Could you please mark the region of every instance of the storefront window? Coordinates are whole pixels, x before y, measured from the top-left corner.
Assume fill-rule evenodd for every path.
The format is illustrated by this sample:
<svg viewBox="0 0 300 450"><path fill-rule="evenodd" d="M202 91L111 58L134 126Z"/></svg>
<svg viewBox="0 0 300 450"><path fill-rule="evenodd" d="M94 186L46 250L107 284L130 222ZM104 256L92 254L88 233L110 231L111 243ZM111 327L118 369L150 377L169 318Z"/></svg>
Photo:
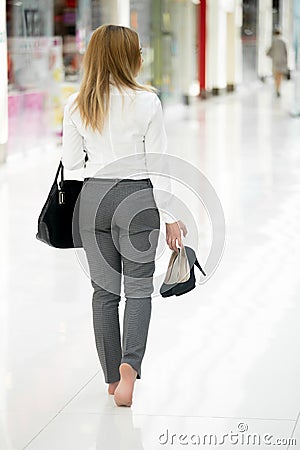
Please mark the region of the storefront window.
<svg viewBox="0 0 300 450"><path fill-rule="evenodd" d="M78 89L80 83L82 60L92 32L103 23L113 23L120 19L120 6L118 0L7 0L6 15L8 42L9 116L9 152L23 151L36 145L43 145L43 139L54 138L61 139L64 101L70 94ZM130 0L130 26L138 31L143 52L144 63L139 82L156 86L163 101L177 102L188 96L190 87L197 78L196 59L196 4L189 0ZM127 10L122 3L124 15Z"/></svg>
<svg viewBox="0 0 300 450"><path fill-rule="evenodd" d="M142 57L144 61L143 63L142 70L139 77L139 82L147 84L155 85L153 70L153 56L154 58L153 48L152 31L151 2L146 0L131 0L130 5L130 27L138 32L142 49Z"/></svg>
<svg viewBox="0 0 300 450"><path fill-rule="evenodd" d="M191 88L197 79L196 56L196 4L190 1L162 0L154 0L150 2L146 0L131 0L131 26L139 32L141 42L143 47L144 67L142 75L144 81L149 82L160 90L161 99L166 102L181 101L188 96Z"/></svg>
<svg viewBox="0 0 300 450"><path fill-rule="evenodd" d="M63 109L65 98L76 89L77 74L79 70L79 60L75 42L76 20L76 5L74 1L48 0L23 0L22 2L14 1L7 1L6 16L7 30L9 95L8 100L9 126L8 153L24 152L36 146L44 146L49 143L61 139ZM58 4L62 7L60 17L56 16Z"/></svg>

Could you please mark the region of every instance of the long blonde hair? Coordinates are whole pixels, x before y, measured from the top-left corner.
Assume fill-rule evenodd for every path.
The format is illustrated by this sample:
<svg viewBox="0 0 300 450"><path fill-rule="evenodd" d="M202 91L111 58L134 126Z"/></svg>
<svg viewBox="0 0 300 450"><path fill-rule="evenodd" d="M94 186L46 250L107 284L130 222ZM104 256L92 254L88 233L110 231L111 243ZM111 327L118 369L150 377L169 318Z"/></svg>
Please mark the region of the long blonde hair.
<svg viewBox="0 0 300 450"><path fill-rule="evenodd" d="M103 129L105 120L108 114L110 91L110 81L114 83L121 92L123 88L129 87L134 90L143 90L153 92L158 92L154 87L140 84L134 79L142 65L139 43L138 33L128 27L108 24L100 26L93 32L83 59L83 76L78 95L74 103L75 109L79 109L81 118L85 127L90 126L94 132L96 129L101 133Z"/></svg>

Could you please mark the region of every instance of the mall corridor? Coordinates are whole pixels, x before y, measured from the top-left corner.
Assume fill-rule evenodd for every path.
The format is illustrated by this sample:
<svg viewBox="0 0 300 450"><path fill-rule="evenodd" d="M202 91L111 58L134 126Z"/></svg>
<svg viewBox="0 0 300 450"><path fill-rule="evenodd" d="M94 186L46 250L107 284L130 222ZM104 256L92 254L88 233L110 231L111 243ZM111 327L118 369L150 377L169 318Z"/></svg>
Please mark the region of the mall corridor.
<svg viewBox="0 0 300 450"><path fill-rule="evenodd" d="M56 145L13 156L0 169L0 203L1 207L0 236L1 257L0 286L1 372L0 397L0 450L94 450L182 448L181 435L186 435L189 449L194 435L215 434L220 442L225 433L247 434L256 433L261 437L260 449L269 448L278 439L282 439L280 448L300 448L292 444L288 447L287 440L292 437L300 441L299 343L300 337L299 319L300 201L300 119L289 116L293 101L293 82L285 82L281 99L275 98L272 85L257 82L248 89L241 88L235 93L206 100L194 100L190 106L170 107L165 109L169 153L183 159L201 171L214 187L223 207L226 223L226 243L223 256L215 272L207 281L185 296L167 299L154 295L151 323L141 379L136 382L133 407L119 409L107 392L94 343L91 303L92 291L82 252L50 248L35 238L38 215L52 183L60 156ZM198 260L205 264L211 238L209 220L199 213L204 226L200 228ZM170 254L170 249L164 249L157 263L157 272L164 273ZM232 448L218 444L208 448ZM122 298L120 314L122 319L124 302ZM233 448L246 448L241 443Z"/></svg>

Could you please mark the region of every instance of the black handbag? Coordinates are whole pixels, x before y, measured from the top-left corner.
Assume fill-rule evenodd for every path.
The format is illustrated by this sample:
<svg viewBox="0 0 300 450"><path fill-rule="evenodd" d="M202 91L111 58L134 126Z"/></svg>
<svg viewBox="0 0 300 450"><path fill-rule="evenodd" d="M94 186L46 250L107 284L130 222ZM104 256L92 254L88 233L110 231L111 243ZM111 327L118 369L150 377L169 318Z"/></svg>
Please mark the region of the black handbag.
<svg viewBox="0 0 300 450"><path fill-rule="evenodd" d="M79 196L84 182L79 180L64 180L64 170L62 161L60 161L56 176L47 199L38 218L38 230L36 238L50 246L57 248L78 248L82 247L82 243L79 230ZM59 184L57 183L59 172L61 176Z"/></svg>
<svg viewBox="0 0 300 450"><path fill-rule="evenodd" d="M196 256L195 251L190 247L184 246L177 252L173 251L170 258L167 272L163 283L160 289L160 293L163 298L169 297L174 295L179 296L188 292L195 288L196 280L194 270L194 266L195 264L205 277L207 275L202 268Z"/></svg>

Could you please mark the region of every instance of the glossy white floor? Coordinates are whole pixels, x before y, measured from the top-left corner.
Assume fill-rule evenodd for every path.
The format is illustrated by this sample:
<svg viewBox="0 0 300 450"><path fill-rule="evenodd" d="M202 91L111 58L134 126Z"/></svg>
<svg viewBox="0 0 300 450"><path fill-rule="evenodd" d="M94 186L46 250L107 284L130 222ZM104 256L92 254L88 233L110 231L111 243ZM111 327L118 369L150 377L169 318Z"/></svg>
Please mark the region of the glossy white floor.
<svg viewBox="0 0 300 450"><path fill-rule="evenodd" d="M35 239L37 217L53 179L59 158L57 149L51 148L29 153L22 157L9 159L6 165L0 168L1 242L0 319L1 323L0 450L85 450L100 449L153 450L161 448L195 448L205 435L216 435L218 445L205 448L262 448L277 447L276 439L298 438L297 445L282 442L280 448L300 448L300 425L297 421L300 408L299 314L300 202L300 119L291 118L293 82L284 86L282 99L275 99L271 85L253 87L249 93L244 89L238 93L181 108L177 113L166 111L169 152L189 161L204 172L215 188L222 203L226 219L226 246L220 265L209 281L185 296L171 299L154 298L146 352L142 366L142 378L136 382L132 408L119 408L108 394L96 353L91 316L91 284L73 250L55 250ZM209 232L201 231L203 253L199 257L203 263L209 246ZM159 263L164 268L170 253L165 251ZM222 435L232 433L232 443L226 438L222 446ZM121 303L120 318L122 324L123 299ZM251 443L246 445L248 435Z"/></svg>

